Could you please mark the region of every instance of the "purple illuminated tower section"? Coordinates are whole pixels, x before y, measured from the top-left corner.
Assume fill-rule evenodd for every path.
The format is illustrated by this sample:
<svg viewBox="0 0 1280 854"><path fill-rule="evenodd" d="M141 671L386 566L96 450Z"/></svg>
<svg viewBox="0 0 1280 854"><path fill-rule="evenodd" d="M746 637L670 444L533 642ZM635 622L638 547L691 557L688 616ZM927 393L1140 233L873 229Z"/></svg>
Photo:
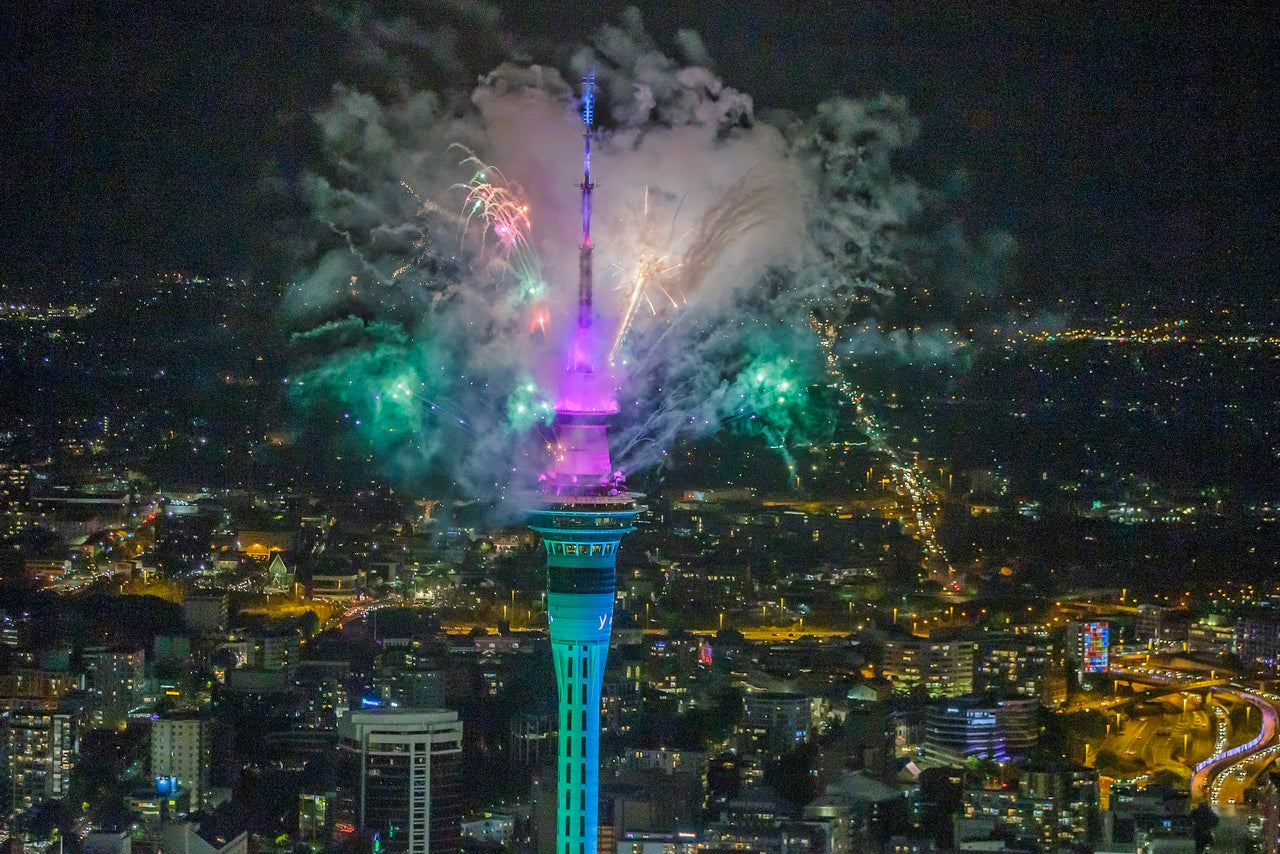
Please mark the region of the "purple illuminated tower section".
<svg viewBox="0 0 1280 854"><path fill-rule="evenodd" d="M547 599L549 630L559 698L557 821L557 854L596 854L598 837L598 788L601 688L613 621L616 554L623 535L634 530L638 495L626 491L622 473L613 470L608 448L607 419L618 410L610 374L594 370L594 342L592 330L592 282L590 138L594 98L593 77L583 80L584 162L582 193L583 237L580 252L577 322L557 400L552 461L542 477L542 504L531 512L530 527L540 534L547 557Z"/></svg>

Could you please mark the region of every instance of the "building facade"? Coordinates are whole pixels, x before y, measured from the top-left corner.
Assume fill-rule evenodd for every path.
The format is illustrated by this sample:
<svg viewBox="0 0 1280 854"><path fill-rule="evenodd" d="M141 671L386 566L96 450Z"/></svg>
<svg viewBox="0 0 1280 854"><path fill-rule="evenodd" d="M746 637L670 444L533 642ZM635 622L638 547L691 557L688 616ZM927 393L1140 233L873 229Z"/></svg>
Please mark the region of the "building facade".
<svg viewBox="0 0 1280 854"><path fill-rule="evenodd" d="M460 768L462 725L455 711L440 710L375 708L355 710L338 721L353 822L385 854L445 854L458 849L460 821Z"/></svg>
<svg viewBox="0 0 1280 854"><path fill-rule="evenodd" d="M191 809L198 810L206 803L209 791L211 734L210 721L194 716L160 718L152 722L151 741L151 772L155 778L176 778L180 787L190 794Z"/></svg>
<svg viewBox="0 0 1280 854"><path fill-rule="evenodd" d="M774 761L798 747L808 739L813 723L812 700L803 694L779 692L751 692L743 695L743 717L739 733L739 750L741 755L764 761Z"/></svg>
<svg viewBox="0 0 1280 854"><path fill-rule="evenodd" d="M921 686L930 697L955 697L973 692L975 658L978 645L973 641L960 638L948 639L921 638L912 636L891 638L885 641L884 674L893 681L895 692L907 693Z"/></svg>
<svg viewBox="0 0 1280 854"><path fill-rule="evenodd" d="M961 763L969 757L1005 761L1025 757L1036 743L1039 733L1037 718L1039 703L1035 698L988 700L964 698L934 704L927 712L924 735L924 751L926 755L950 763Z"/></svg>
<svg viewBox="0 0 1280 854"><path fill-rule="evenodd" d="M93 689L92 724L96 727L122 729L126 724L129 712L141 703L144 692L145 668L145 655L142 650L126 652L101 652L95 657L92 678Z"/></svg>

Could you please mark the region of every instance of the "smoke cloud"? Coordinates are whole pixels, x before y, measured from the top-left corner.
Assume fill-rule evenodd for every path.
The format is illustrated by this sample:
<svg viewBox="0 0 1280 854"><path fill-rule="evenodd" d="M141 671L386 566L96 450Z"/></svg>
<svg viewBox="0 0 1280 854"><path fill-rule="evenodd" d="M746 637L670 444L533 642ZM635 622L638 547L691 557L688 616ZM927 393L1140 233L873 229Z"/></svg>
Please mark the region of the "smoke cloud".
<svg viewBox="0 0 1280 854"><path fill-rule="evenodd" d="M543 469L553 403L576 313L581 133L578 78L594 70L599 91L593 149L597 364L614 372L620 410L613 433L616 464L630 473L659 465L677 444L726 429L763 437L784 455L832 431L831 371L853 355L946 360L957 344L939 331L957 302L992 293L1013 243L998 234L973 243L951 224L921 229L938 200L896 166L921 129L902 99L825 100L811 115L761 119L750 96L727 85L711 70L708 46L692 31L676 34L677 57L661 51L633 9L572 53L565 70L513 60L500 63L462 98L450 87L380 96L342 87L315 120L326 162L300 184L316 226L306 267L286 296L282 314L293 331L299 369L289 380L294 397L310 414L366 441L387 470L411 484L432 475L468 495L500 498ZM394 67L386 52L401 40L426 45L450 67L450 39L415 33L400 20L383 27L362 19L352 25L373 34L371 61Z"/></svg>

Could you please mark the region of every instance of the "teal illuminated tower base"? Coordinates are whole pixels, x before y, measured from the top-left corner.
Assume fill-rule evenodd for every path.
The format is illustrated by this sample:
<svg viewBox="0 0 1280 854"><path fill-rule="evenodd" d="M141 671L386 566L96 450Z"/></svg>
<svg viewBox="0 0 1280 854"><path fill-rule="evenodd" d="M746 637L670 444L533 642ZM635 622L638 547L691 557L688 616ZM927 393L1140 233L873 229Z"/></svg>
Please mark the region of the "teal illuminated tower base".
<svg viewBox="0 0 1280 854"><path fill-rule="evenodd" d="M534 512L531 527L541 535L548 562L548 616L552 653L559 695L559 732L557 810L557 854L596 854L598 827L598 784L601 690L613 619L616 551L623 535L635 529L632 523L639 510L630 494L578 495Z"/></svg>

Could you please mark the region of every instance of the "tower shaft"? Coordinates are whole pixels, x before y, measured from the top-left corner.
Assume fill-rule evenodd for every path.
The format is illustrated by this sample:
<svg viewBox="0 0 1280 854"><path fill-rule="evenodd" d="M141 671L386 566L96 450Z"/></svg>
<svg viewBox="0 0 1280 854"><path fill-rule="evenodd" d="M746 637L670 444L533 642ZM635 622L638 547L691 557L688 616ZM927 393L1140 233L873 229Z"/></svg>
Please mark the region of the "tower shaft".
<svg viewBox="0 0 1280 854"><path fill-rule="evenodd" d="M579 283L578 328L581 333L587 332L591 327L593 276L592 251L593 247L585 242L579 249Z"/></svg>

